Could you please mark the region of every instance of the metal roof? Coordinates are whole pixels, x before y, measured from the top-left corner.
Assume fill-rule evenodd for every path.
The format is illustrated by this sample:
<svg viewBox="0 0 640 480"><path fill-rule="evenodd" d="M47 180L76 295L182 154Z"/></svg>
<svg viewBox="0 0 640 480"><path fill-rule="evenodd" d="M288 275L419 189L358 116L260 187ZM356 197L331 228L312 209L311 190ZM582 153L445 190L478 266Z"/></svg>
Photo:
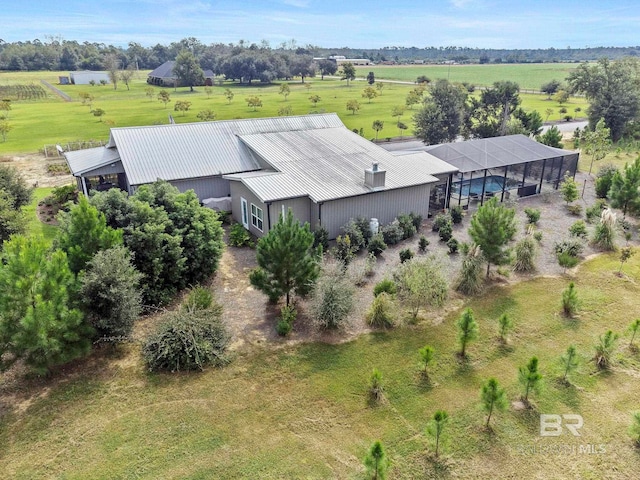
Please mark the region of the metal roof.
<svg viewBox="0 0 640 480"><path fill-rule="evenodd" d="M459 171L458 168L430 154L423 151L418 152L414 151L389 151L395 157L401 157L405 160L409 160L423 162L425 164L423 168L429 173L433 175L437 175L449 173L454 173Z"/></svg>
<svg viewBox="0 0 640 480"><path fill-rule="evenodd" d="M456 167L463 173L511 165L550 158L560 157L579 154L576 152L550 147L522 135L505 136L436 145L424 148L428 153Z"/></svg>
<svg viewBox="0 0 640 480"><path fill-rule="evenodd" d="M241 140L262 159L279 171L282 175L275 175L271 172L264 175L251 175L239 179L264 202L308 195L315 203L370 193L371 189L364 184L364 171L377 162L380 169L386 171L385 190L394 189L437 182L424 158L413 156L396 157L341 125L339 127L329 128L240 135Z"/></svg>
<svg viewBox="0 0 640 480"><path fill-rule="evenodd" d="M339 125L344 127L336 114L236 120L119 128L112 128L108 148L117 147L128 179L131 185L150 183L158 179L174 180L204 177L255 170L261 169L261 165L248 147L238 140L238 135L273 132L285 130L321 129Z"/></svg>
<svg viewBox="0 0 640 480"><path fill-rule="evenodd" d="M173 72L175 61L167 61L158 67L148 74L149 77L156 77L161 78L172 79L176 78ZM205 78L210 77L214 77L215 75L212 70L203 70Z"/></svg>
<svg viewBox="0 0 640 480"><path fill-rule="evenodd" d="M108 149L104 147L93 148L67 152L63 152L72 174L76 176L120 160L119 152L114 149Z"/></svg>

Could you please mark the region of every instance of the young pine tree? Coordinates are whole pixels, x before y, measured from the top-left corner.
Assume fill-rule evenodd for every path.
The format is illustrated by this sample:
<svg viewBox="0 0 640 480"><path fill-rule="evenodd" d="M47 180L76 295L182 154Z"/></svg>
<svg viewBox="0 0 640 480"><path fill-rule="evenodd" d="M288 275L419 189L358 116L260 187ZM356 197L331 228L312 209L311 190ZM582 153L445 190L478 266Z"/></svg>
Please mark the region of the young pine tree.
<svg viewBox="0 0 640 480"><path fill-rule="evenodd" d="M458 331L458 340L461 348L460 355L463 359L466 358L466 347L469 342L474 340L477 338L478 330L478 326L473 315L473 311L468 307L463 313L457 323Z"/></svg>
<svg viewBox="0 0 640 480"><path fill-rule="evenodd" d="M563 365L564 369L563 379L562 379L565 383L568 382L568 377L569 373L577 368L579 364L579 360L576 349L575 345L570 345L567 349L566 353L561 357L561 361Z"/></svg>
<svg viewBox="0 0 640 480"><path fill-rule="evenodd" d="M640 328L640 317L639 319L635 319L629 326L628 331L632 334L629 345L630 348L634 348L634 341L636 334Z"/></svg>
<svg viewBox="0 0 640 480"><path fill-rule="evenodd" d="M419 349L419 353L421 361L421 363L424 367L424 376L428 378L429 377L428 370L429 365L433 362L434 356L434 351L433 347L427 345Z"/></svg>
<svg viewBox="0 0 640 480"><path fill-rule="evenodd" d="M491 417L494 410L503 410L507 407L507 403L504 389L500 388L499 384L495 378L490 378L487 382L483 384L481 391L481 397L483 409L487 412L488 416L487 415L486 427L489 427Z"/></svg>
<svg viewBox="0 0 640 480"><path fill-rule="evenodd" d="M576 313L578 309L579 302L577 293L574 282L570 282L567 288L562 293L562 302L563 312L565 316L569 318L573 317Z"/></svg>
<svg viewBox="0 0 640 480"><path fill-rule="evenodd" d="M512 330L513 326L513 322L510 317L507 313L503 313L498 320L498 326L500 339L503 344L506 344L508 341L508 333Z"/></svg>
<svg viewBox="0 0 640 480"><path fill-rule="evenodd" d="M372 480L382 480L386 479L386 475L389 464L389 462L382 444L380 441L376 441L371 447L367 455L364 460L364 463L367 470L368 478Z"/></svg>
<svg viewBox="0 0 640 480"><path fill-rule="evenodd" d="M258 241L256 256L259 267L250 273L251 284L268 295L270 301L276 301L282 296L286 296L286 305L289 305L291 293L305 295L310 292L320 272L318 253L312 248L314 241L314 237L307 224L302 225L295 219L290 209L286 216L279 221L267 234Z"/></svg>
<svg viewBox="0 0 640 480"><path fill-rule="evenodd" d="M479 208L472 218L469 230L469 234L473 240L480 248L487 263L487 277L489 274L491 264L500 265L506 262L509 258L506 246L513 237L516 231L515 214L515 209L507 207L497 201L497 198L494 197Z"/></svg>
<svg viewBox="0 0 640 480"><path fill-rule="evenodd" d="M610 330L599 337L599 341L596 345L594 359L597 367L602 370L609 368L612 362L612 358L619 336Z"/></svg>
<svg viewBox="0 0 640 480"><path fill-rule="evenodd" d="M438 457L440 445L443 437L443 433L448 422L449 416L447 412L443 410L437 410L434 414L427 427L426 433L432 438L435 444L435 456Z"/></svg>
<svg viewBox="0 0 640 480"><path fill-rule="evenodd" d="M538 357L532 357L527 365L519 368L518 379L524 390L524 394L522 399L527 405L529 401L529 394L532 392L538 392L540 383L542 376L538 370Z"/></svg>

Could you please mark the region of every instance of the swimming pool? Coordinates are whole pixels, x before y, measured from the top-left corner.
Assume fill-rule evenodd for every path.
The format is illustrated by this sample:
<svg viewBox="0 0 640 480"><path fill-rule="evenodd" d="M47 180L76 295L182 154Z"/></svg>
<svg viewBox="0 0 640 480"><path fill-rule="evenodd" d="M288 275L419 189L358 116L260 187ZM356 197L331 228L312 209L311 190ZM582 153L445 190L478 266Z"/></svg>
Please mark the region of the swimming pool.
<svg viewBox="0 0 640 480"><path fill-rule="evenodd" d="M483 184L484 182L484 190L485 194L490 193L501 192L504 184L504 177L500 176L487 176L485 184L485 177L481 177L455 182L452 183L452 193L459 194L462 196L482 196Z"/></svg>

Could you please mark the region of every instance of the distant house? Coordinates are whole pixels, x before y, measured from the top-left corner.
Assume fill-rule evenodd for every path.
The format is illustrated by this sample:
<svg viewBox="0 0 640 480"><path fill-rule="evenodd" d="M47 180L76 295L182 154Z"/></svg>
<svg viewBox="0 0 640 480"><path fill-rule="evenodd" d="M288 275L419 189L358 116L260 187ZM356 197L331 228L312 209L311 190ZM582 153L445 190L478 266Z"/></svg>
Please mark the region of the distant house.
<svg viewBox="0 0 640 480"><path fill-rule="evenodd" d="M151 85L164 86L168 87L181 86L178 81L176 85L177 77L173 74L174 61L167 61L148 74L147 83ZM209 86L213 85L215 74L210 70L204 70L205 81L203 85Z"/></svg>
<svg viewBox="0 0 640 480"><path fill-rule="evenodd" d="M94 81L95 84L106 83L110 83L109 75L105 72L95 71L78 71L76 72L70 72L70 80L72 84L81 85L87 85Z"/></svg>
<svg viewBox="0 0 640 480"><path fill-rule="evenodd" d="M78 180L79 188L86 193L93 189L100 190L117 187L132 193L141 185L163 178L182 191L193 189L201 200L214 197L231 197L233 218L257 236L262 236L277 222L280 214L290 208L298 220L327 228L332 239L341 233L340 227L354 217L377 218L380 224L390 223L400 213L416 212L426 217L429 212L429 200L432 188L441 183L450 184L451 176L457 169L424 152L396 156L347 129L335 114L220 121L140 127L112 128L109 143L104 147L64 153L71 171Z"/></svg>

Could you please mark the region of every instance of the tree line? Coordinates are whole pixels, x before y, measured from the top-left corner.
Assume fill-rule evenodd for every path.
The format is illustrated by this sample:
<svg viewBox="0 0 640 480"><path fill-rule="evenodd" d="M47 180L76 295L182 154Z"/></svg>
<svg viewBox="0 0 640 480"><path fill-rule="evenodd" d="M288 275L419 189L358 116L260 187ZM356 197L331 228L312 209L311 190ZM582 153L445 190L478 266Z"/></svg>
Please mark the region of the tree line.
<svg viewBox="0 0 640 480"><path fill-rule="evenodd" d="M94 42L81 42L49 36L43 41L39 39L14 42L0 41L0 70L20 71L25 70L96 70L103 69L104 56L111 53L117 56L123 68L130 64L140 69L152 69L169 60L174 60L182 50L189 50L198 58L203 69L211 69L218 74L222 58L246 50L252 52L267 51L281 55L301 54L316 57L326 57L330 55L343 55L349 58L366 58L376 63L387 62L403 63L421 60L431 63L454 61L461 63L527 63L592 61L605 57L615 60L627 56L636 57L640 51L640 46L614 47L526 49L488 49L452 46L407 47L389 46L378 49L328 48L311 45L298 46L294 39L272 48L266 40L259 43L249 43L242 40L236 43L218 43L207 45L192 37L182 39L168 45L158 44L146 47L133 40L123 47Z"/></svg>

